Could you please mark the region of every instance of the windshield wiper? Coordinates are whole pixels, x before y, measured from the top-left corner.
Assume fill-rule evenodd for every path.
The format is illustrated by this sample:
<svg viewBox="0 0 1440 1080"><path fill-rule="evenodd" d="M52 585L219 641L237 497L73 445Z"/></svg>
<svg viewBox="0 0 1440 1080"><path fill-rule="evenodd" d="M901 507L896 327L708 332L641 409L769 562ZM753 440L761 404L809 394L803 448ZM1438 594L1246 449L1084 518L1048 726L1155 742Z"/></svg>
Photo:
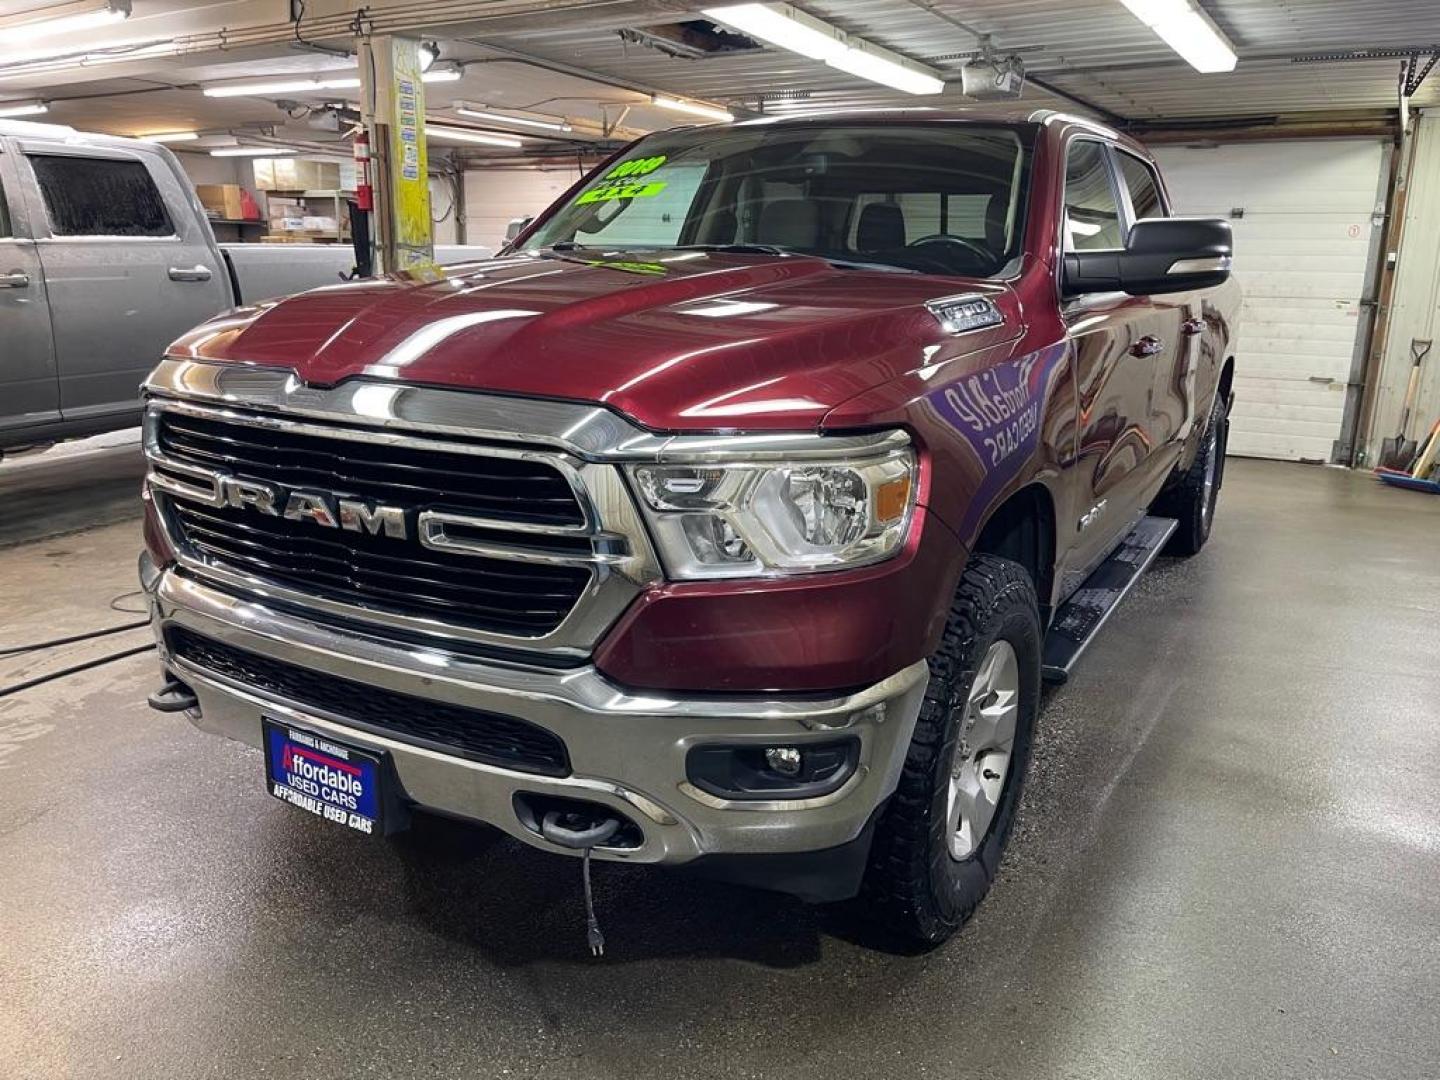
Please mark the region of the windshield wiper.
<svg viewBox="0 0 1440 1080"><path fill-rule="evenodd" d="M861 269L910 274L921 272L910 268L884 263L860 261L834 257L823 253L788 248L778 245L755 243L716 243L684 245L674 249L719 253L768 255L780 257L793 256L804 256L822 259L833 266L846 269Z"/></svg>
<svg viewBox="0 0 1440 1080"><path fill-rule="evenodd" d="M708 243L677 246L674 250L697 251L740 254L754 254L780 256L799 254L798 252L776 245L753 243Z"/></svg>

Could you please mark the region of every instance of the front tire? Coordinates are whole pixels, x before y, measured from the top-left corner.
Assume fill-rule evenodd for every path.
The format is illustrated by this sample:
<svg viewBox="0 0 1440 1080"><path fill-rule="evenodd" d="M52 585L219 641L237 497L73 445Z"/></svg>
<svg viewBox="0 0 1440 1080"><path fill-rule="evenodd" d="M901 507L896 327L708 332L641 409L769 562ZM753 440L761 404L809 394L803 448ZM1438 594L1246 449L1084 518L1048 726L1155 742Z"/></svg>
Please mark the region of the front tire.
<svg viewBox="0 0 1440 1080"><path fill-rule="evenodd" d="M1040 691L1040 619L1033 581L1020 564L991 555L975 555L962 575L941 644L929 659L930 680L899 785L879 822L861 894L867 909L886 932L911 943L930 947L944 941L969 918L990 888L1011 831L1028 762Z"/></svg>

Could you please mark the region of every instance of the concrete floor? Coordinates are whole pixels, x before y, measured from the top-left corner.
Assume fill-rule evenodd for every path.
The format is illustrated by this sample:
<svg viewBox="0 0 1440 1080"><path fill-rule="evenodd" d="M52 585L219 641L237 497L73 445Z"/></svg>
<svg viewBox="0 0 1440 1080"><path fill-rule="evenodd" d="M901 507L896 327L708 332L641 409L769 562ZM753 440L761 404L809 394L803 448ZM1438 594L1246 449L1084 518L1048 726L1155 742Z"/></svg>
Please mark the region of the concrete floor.
<svg viewBox="0 0 1440 1080"><path fill-rule="evenodd" d="M1086 657L1074 680L1048 698L1018 833L993 894L958 939L928 956L896 957L857 945L843 920L784 898L625 867L597 867L598 904L611 946L603 963L584 956L577 866L477 832L458 842L371 843L281 806L263 792L259 756L144 708L154 660L145 655L0 700L0 1074L9 1077L634 1077L956 1077L1019 1078L1434 1077L1440 1074L1440 649L1440 499L1382 488L1366 476L1303 466L1233 461L1211 546L1192 562L1161 561ZM134 520L0 551L1 642L14 643L121 621L105 602L133 585ZM0 659L0 685L144 639L138 631L56 656Z"/></svg>

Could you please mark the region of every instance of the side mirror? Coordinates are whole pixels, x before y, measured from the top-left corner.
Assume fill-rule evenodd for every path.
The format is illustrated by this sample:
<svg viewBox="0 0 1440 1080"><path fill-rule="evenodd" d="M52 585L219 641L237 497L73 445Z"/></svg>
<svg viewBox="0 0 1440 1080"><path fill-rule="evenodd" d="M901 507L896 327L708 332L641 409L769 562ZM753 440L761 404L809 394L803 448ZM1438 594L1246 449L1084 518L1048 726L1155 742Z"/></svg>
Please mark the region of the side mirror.
<svg viewBox="0 0 1440 1080"><path fill-rule="evenodd" d="M1164 218L1140 220L1132 227L1126 248L1120 250L1071 252L1064 255L1063 282L1067 297L1096 292L1120 291L1139 296L1187 291L1212 287L1224 283L1230 275L1233 244L1230 223L1223 218Z"/></svg>

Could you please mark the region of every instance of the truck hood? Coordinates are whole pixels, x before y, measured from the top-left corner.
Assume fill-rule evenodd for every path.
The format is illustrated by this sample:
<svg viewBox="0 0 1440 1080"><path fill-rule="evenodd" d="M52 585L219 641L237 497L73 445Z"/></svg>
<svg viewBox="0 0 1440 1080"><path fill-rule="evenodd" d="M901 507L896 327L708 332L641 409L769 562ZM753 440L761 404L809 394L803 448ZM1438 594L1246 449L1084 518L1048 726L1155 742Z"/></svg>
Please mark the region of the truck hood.
<svg viewBox="0 0 1440 1080"><path fill-rule="evenodd" d="M963 336L964 353L1019 335L1021 323L1013 295L1005 285L924 275L841 268L816 258L660 251L595 261L577 252L541 257L525 255L447 268L441 280L423 283L393 278L331 286L219 316L178 340L168 352L172 357L287 367L310 385L328 386L356 377L608 404L654 430L799 429L814 428L834 405L936 358L937 348L955 356L961 342L944 331L925 301L962 292L985 292L1008 314L1005 324Z"/></svg>

